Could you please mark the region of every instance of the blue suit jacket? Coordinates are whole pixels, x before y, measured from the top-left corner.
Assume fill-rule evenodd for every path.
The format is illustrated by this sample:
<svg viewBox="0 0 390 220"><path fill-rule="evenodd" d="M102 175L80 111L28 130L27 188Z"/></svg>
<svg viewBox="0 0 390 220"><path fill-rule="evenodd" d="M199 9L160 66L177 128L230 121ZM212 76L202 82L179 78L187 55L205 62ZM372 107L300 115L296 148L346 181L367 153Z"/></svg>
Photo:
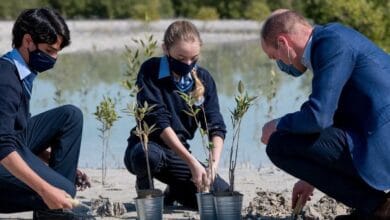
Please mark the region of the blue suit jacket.
<svg viewBox="0 0 390 220"><path fill-rule="evenodd" d="M300 111L285 115L279 122L277 129L297 133L313 133L320 132L324 129L331 126L337 127L346 131L349 147L354 164L362 178L370 185L380 190L390 189L390 56L361 34L354 30L336 23L332 23L324 26L315 26L312 36L311 61L313 70L312 91L308 101L303 104Z"/></svg>

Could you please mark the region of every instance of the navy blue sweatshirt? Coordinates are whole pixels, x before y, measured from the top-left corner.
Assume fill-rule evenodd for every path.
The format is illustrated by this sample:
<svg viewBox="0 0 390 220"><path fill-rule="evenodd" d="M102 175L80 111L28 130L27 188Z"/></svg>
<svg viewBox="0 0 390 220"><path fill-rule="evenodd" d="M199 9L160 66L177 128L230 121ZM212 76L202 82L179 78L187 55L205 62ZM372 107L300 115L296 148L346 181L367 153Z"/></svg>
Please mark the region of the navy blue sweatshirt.
<svg viewBox="0 0 390 220"><path fill-rule="evenodd" d="M18 73L16 66L8 60L1 58L0 61L0 161L9 154L14 151L16 147L24 145L17 138L17 134L24 131L26 129L28 120L30 116L29 111L29 97L25 94L23 85Z"/></svg>
<svg viewBox="0 0 390 220"><path fill-rule="evenodd" d="M170 73L166 57L154 57L143 63L138 74L136 83L141 89L137 96L137 101L141 104L146 101L149 105L155 105L153 111L147 115L145 120L149 126L155 124L158 129L150 136L150 140L163 145L165 144L160 138L160 134L165 128L170 127L174 130L181 141L187 148L189 147L186 141L193 138L197 128L195 119L184 112L183 110L188 110L188 107L184 100L180 97L172 76ZM226 132L226 127L224 123L223 118L220 112L216 86L212 77L205 68L197 67L197 73L199 78L202 82L205 88L204 101L203 105L205 112L209 134L210 138L214 136L219 136L224 140ZM199 112L198 117L199 121L204 122L203 114ZM133 132L131 138L135 138Z"/></svg>

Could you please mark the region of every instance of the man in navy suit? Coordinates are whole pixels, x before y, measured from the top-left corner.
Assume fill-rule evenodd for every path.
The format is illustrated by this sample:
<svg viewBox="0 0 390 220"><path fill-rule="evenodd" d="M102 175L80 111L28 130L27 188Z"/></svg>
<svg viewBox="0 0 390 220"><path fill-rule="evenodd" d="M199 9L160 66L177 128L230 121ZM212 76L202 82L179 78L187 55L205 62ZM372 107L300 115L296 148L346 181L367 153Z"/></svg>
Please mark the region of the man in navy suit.
<svg viewBox="0 0 390 220"><path fill-rule="evenodd" d="M272 162L281 169L300 179L293 188L293 208L299 199L305 203L313 193L314 187L341 202L355 209L354 218L365 219L390 219L390 196L384 192L390 190L390 56L359 32L337 23L332 23L321 26L312 26L300 15L292 10L276 10L264 23L261 32L261 46L270 59L274 59L281 70L295 77L300 76L309 68L313 73L312 90L308 99L299 110L268 122L263 126L261 141L267 145L266 151Z"/></svg>

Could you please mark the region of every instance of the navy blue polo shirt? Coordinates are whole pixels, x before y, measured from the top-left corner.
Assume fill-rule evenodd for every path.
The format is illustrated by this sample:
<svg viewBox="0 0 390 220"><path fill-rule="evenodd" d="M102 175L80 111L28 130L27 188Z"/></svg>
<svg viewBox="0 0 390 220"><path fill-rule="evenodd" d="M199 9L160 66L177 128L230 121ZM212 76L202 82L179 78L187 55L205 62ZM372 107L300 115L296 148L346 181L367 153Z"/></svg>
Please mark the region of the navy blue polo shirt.
<svg viewBox="0 0 390 220"><path fill-rule="evenodd" d="M150 136L150 140L158 143L164 145L163 141L160 138L160 134L165 128L170 127L174 130L179 138L187 148L186 141L194 137L197 127L196 123L194 118L186 114L183 110L187 110L188 107L184 100L180 97L169 68L167 57L155 57L148 60L143 63L138 74L136 83L141 89L137 96L137 101L141 104L146 101L149 105L156 105L151 113L147 115L145 120L149 126L155 124L158 130ZM204 114L207 121L207 126L210 136L219 136L224 139L226 132L226 127L220 111L216 85L210 73L205 69L198 66L197 73L205 88L204 101L201 106L204 110L205 114L199 113L198 116L199 121L204 122ZM205 123L201 123L204 130L206 127Z"/></svg>
<svg viewBox="0 0 390 220"><path fill-rule="evenodd" d="M0 160L1 160L18 147L23 146L20 140L17 139L17 135L26 129L28 120L30 118L29 105L31 90L27 91L23 81L32 74L36 74L30 70L17 49L14 49L6 54L5 57L0 58L0 133Z"/></svg>

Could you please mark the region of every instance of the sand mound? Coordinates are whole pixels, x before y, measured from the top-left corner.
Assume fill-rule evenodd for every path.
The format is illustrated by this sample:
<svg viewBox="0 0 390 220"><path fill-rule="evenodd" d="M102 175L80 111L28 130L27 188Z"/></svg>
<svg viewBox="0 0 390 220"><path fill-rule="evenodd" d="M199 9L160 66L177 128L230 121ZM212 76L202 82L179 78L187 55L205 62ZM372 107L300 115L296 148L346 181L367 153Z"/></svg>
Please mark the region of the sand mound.
<svg viewBox="0 0 390 220"><path fill-rule="evenodd" d="M286 198L283 193L263 191L260 188L260 191L256 192L256 196L249 204L245 209L245 215L244 219L262 219L267 220L275 219L284 220L293 219L291 216L292 211L291 206L291 198ZM334 219L336 215L341 215L350 212L350 209L342 204L337 202L333 199L327 196L324 196L314 203L307 203L303 209L300 215L297 219L312 219L327 220Z"/></svg>

